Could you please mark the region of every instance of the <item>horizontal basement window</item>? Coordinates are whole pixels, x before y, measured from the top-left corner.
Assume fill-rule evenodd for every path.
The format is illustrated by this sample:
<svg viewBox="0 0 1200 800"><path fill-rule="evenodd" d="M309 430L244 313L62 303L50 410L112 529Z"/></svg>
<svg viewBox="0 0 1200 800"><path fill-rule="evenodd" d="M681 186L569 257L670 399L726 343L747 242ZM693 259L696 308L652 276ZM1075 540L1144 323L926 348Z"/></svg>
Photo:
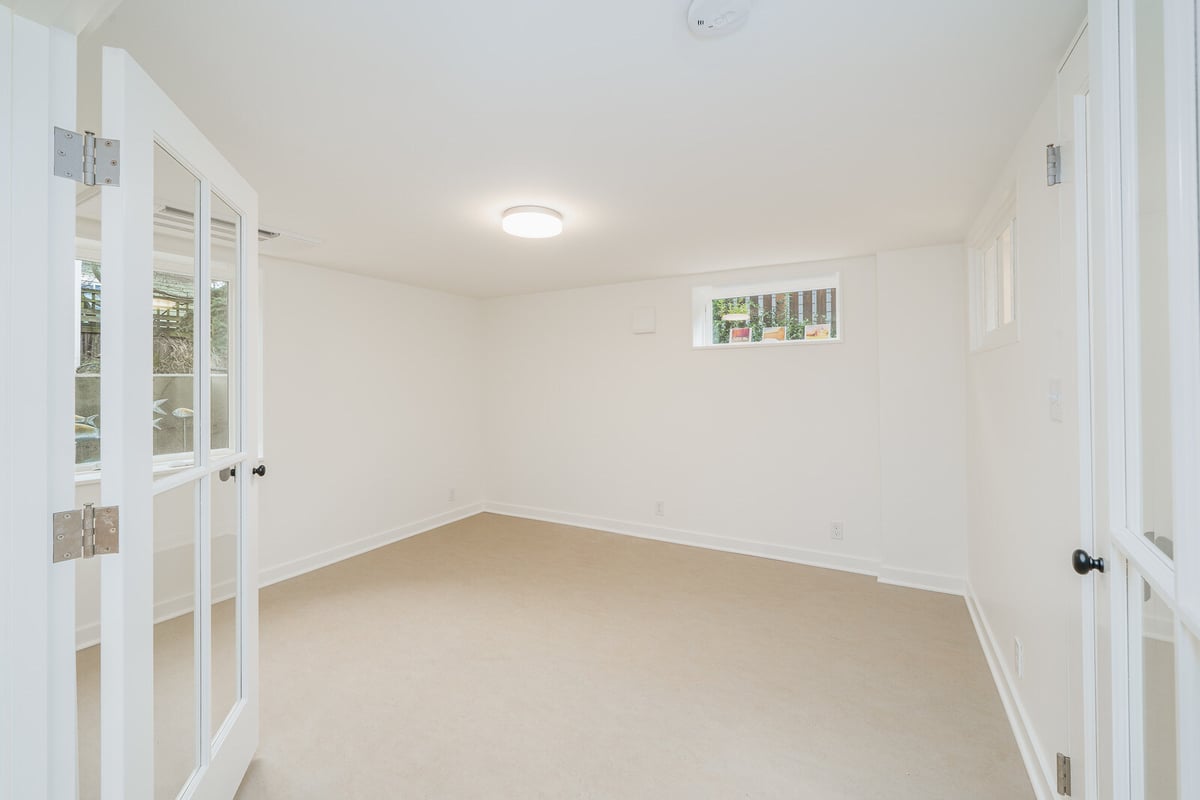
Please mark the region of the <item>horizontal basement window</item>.
<svg viewBox="0 0 1200 800"><path fill-rule="evenodd" d="M828 343L840 340L839 310L840 306L839 275L767 283L698 287L693 292L694 347L772 346L793 343Z"/></svg>

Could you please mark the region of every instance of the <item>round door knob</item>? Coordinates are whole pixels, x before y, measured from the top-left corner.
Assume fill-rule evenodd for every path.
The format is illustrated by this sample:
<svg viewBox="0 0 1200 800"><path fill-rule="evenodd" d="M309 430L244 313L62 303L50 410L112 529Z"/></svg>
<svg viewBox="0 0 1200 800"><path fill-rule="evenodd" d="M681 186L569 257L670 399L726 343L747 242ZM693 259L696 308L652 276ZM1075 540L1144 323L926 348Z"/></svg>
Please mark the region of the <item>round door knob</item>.
<svg viewBox="0 0 1200 800"><path fill-rule="evenodd" d="M251 470L253 474L262 477L266 475L266 469L265 464L261 464Z"/></svg>
<svg viewBox="0 0 1200 800"><path fill-rule="evenodd" d="M1078 549L1072 553L1072 566L1075 572L1080 575L1086 575L1092 571L1097 570L1102 573L1106 570L1103 558L1094 558L1084 550Z"/></svg>

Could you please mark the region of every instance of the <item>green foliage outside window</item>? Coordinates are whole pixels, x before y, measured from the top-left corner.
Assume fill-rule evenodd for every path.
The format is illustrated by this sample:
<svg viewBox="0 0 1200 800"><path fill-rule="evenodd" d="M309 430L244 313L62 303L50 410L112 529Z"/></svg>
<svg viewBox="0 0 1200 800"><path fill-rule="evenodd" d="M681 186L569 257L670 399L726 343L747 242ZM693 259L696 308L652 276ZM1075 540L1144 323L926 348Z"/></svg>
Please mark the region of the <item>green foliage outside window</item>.
<svg viewBox="0 0 1200 800"><path fill-rule="evenodd" d="M831 339L838 336L835 302L830 302L829 290L821 289L800 292L720 298L712 301L712 343L717 344L728 344L732 328L749 327L751 342L762 342L764 328L783 327L786 341L805 340L805 326L829 323ZM749 321L725 320L725 316L731 314L747 314ZM814 313L814 309L830 307L828 313Z"/></svg>

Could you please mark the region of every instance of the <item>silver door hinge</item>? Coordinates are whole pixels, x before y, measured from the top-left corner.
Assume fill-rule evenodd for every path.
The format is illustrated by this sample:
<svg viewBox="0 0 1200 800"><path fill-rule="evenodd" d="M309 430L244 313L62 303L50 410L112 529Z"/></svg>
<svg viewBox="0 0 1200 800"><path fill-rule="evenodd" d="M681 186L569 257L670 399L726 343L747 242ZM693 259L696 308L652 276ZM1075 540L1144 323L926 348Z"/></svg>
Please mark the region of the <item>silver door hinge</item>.
<svg viewBox="0 0 1200 800"><path fill-rule="evenodd" d="M87 185L120 185L120 142L114 139L98 138L90 130L82 133L54 127L54 175L68 178Z"/></svg>
<svg viewBox="0 0 1200 800"><path fill-rule="evenodd" d="M117 506L97 507L87 503L83 508L54 513L53 518L53 563L86 558L119 552L119 510Z"/></svg>
<svg viewBox="0 0 1200 800"><path fill-rule="evenodd" d="M1071 761L1070 757L1058 752L1057 757L1057 793L1064 796L1071 796Z"/></svg>
<svg viewBox="0 0 1200 800"><path fill-rule="evenodd" d="M1062 183L1061 158L1061 149L1059 145L1050 144L1046 146L1046 152L1047 186L1053 186Z"/></svg>

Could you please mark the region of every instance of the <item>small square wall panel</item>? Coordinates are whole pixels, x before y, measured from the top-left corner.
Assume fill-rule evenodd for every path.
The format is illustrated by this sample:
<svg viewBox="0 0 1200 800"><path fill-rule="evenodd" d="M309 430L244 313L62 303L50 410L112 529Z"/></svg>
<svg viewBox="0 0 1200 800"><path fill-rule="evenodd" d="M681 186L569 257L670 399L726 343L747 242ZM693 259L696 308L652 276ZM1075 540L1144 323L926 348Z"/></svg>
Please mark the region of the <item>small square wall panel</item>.
<svg viewBox="0 0 1200 800"><path fill-rule="evenodd" d="M656 316L654 307L640 307L634 310L632 317L632 332L635 334L653 334L656 330Z"/></svg>

